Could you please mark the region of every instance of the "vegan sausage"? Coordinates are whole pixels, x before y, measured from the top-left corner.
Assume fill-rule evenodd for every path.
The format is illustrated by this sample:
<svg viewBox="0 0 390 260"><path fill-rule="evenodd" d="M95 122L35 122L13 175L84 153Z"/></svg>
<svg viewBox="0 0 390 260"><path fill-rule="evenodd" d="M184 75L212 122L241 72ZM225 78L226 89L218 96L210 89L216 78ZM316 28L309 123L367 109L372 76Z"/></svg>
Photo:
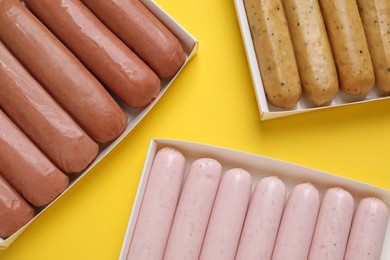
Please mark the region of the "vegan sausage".
<svg viewBox="0 0 390 260"><path fill-rule="evenodd" d="M334 57L338 73L339 82L341 90L349 94L366 94L373 88L375 81L374 71L362 23L356 2L356 0L319 0L330 43Z"/></svg>
<svg viewBox="0 0 390 260"><path fill-rule="evenodd" d="M336 95L339 89L337 73L321 12L318 0L283 0L284 8L296 56L302 87L306 97L318 106L329 103Z"/></svg>

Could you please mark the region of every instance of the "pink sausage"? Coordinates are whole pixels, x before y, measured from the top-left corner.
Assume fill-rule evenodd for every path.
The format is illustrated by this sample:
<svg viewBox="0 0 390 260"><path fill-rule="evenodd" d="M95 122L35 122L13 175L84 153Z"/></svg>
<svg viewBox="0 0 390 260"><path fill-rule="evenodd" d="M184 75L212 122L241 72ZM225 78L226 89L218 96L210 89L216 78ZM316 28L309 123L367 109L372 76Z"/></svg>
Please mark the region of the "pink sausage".
<svg viewBox="0 0 390 260"><path fill-rule="evenodd" d="M271 259L272 253L284 207L286 196L286 186L278 177L265 177L256 185L249 207L236 256L236 260L259 259Z"/></svg>
<svg viewBox="0 0 390 260"><path fill-rule="evenodd" d="M164 257L165 260L175 259L198 260L209 220L221 177L222 166L216 160L205 158L194 161L191 167L185 182L173 223Z"/></svg>
<svg viewBox="0 0 390 260"><path fill-rule="evenodd" d="M0 175L0 237L4 239L16 232L34 217L34 211L32 207L12 188L10 184Z"/></svg>
<svg viewBox="0 0 390 260"><path fill-rule="evenodd" d="M320 199L318 190L312 185L308 183L304 183L295 186L288 199L283 215L280 227L276 241L272 258L274 260L298 260L307 259L309 252L320 205Z"/></svg>
<svg viewBox="0 0 390 260"><path fill-rule="evenodd" d="M150 174L142 202L135 229L127 258L131 260L161 260L163 256L178 201L184 173L185 163L185 159L183 155L175 149L167 147L159 150L154 159Z"/></svg>
<svg viewBox="0 0 390 260"><path fill-rule="evenodd" d="M245 170L236 168L226 172L222 178L215 201L203 245L199 260L227 260L234 259L237 249L248 206L250 200L252 179L250 174Z"/></svg>
<svg viewBox="0 0 390 260"><path fill-rule="evenodd" d="M331 188L327 190L322 202L318 218L312 243L309 255L309 260L343 260L354 211L354 199L350 193L340 188Z"/></svg>
<svg viewBox="0 0 390 260"><path fill-rule="evenodd" d="M134 53L118 38L79 0L28 0L24 1L31 10L83 63L91 72L124 101L127 105L135 107L143 107L149 104L158 94L160 90L160 80L156 74Z"/></svg>
<svg viewBox="0 0 390 260"><path fill-rule="evenodd" d="M380 199L374 198L364 198L359 204L354 217L348 242L346 251L345 260L377 260L381 259L381 254L388 222L388 208Z"/></svg>

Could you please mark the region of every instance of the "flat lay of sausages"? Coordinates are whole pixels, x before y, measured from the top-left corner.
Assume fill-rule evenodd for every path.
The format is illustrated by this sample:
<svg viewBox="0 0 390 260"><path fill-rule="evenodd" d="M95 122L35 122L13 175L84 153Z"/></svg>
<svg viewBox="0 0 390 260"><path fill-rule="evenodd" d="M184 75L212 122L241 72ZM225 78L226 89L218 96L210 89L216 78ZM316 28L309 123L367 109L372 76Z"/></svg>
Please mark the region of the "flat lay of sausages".
<svg viewBox="0 0 390 260"><path fill-rule="evenodd" d="M374 68L376 83L383 92L390 92L390 15L390 2L386 0L357 0L360 16L361 17L366 37Z"/></svg>
<svg viewBox="0 0 390 260"><path fill-rule="evenodd" d="M334 56L339 78L340 88L343 91L350 94L366 94L373 88L375 81L375 77L372 63L362 23L356 2L356 0L346 0L342 1L336 0L319 0L330 43Z"/></svg>
<svg viewBox="0 0 390 260"><path fill-rule="evenodd" d="M297 61L299 73L303 90L307 98L318 106L326 104L333 100L338 92L339 86L337 73L326 31L318 0L283 0L287 22L289 27Z"/></svg>

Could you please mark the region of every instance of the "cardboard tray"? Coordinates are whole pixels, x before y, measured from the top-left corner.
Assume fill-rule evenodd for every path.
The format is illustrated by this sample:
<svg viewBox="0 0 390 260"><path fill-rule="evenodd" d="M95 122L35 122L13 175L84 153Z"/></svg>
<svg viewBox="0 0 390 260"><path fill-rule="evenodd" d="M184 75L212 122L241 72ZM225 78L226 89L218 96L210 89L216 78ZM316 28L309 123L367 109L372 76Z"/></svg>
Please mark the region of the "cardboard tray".
<svg viewBox="0 0 390 260"><path fill-rule="evenodd" d="M135 127L160 99L180 72L193 57L197 53L198 47L198 41L191 35L152 0L141 0L149 10L163 22L180 41L187 55L186 61L178 73L173 77L161 82L161 90L157 98L153 102L143 109L136 109L128 107L124 103L117 99L116 100L125 112L128 118L128 122L125 131L114 141L106 145L101 147L98 155L88 168L71 180L69 185L65 191L47 206L38 210L39 212L32 220L11 236L6 239L0 239L0 249L7 249L27 227L47 208L59 198L76 183L83 177L103 158Z"/></svg>
<svg viewBox="0 0 390 260"><path fill-rule="evenodd" d="M350 179L291 163L258 155L203 144L167 139L153 139L150 144L143 171L129 221L120 256L121 260L126 259L138 216L153 160L157 151L164 147L173 147L180 151L186 158L186 175L192 162L197 159L206 157L215 159L221 163L223 168L223 172L232 168L242 168L251 173L253 188L263 178L269 176L278 176L285 183L287 190L287 195L291 192L292 188L299 183L308 182L312 183L320 192L321 198L328 187L340 187L350 192L355 197L355 207L362 198L372 196L382 199L390 210L390 191ZM390 259L390 214L381 258L381 260Z"/></svg>
<svg viewBox="0 0 390 260"><path fill-rule="evenodd" d="M266 95L264 90L259 67L256 56L256 53L254 47L243 0L234 0L237 15L243 41L254 88L258 105L261 120L266 120L283 117L308 112L336 107L344 106L374 101L377 100L390 98L385 93L381 92L376 85L367 95L350 95L343 93L340 91L330 104L321 107L317 107L307 100L303 94L295 109L286 110L288 109L281 109L274 106L267 102Z"/></svg>

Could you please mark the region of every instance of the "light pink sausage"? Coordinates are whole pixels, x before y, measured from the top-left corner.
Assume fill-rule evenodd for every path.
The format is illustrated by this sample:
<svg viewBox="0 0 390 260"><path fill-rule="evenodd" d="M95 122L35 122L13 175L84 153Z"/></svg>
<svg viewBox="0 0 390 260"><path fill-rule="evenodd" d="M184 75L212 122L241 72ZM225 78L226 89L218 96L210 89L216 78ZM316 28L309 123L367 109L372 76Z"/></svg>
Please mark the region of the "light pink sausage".
<svg viewBox="0 0 390 260"><path fill-rule="evenodd" d="M4 239L16 232L34 217L34 211L32 207L10 186L4 178L0 174L0 237Z"/></svg>
<svg viewBox="0 0 390 260"><path fill-rule="evenodd" d="M187 260L198 260L209 220L221 177L222 166L216 160L204 158L193 162L185 182L178 205L164 256L166 260L176 259Z"/></svg>
<svg viewBox="0 0 390 260"><path fill-rule="evenodd" d="M183 155L175 149L167 147L159 150L154 159L150 174L142 202L135 229L128 254L127 259L132 260L161 260L163 256L179 197L184 173L185 163L185 159Z"/></svg>
<svg viewBox="0 0 390 260"><path fill-rule="evenodd" d="M339 188L329 188L326 192L322 201L320 210L311 247L309 255L309 260L343 260L353 217L354 207L354 200L351 194L346 190Z"/></svg>
<svg viewBox="0 0 390 260"><path fill-rule="evenodd" d="M42 206L48 204L64 191L68 184L68 177L55 167L35 145L25 136L21 130L17 128L9 118L0 109L0 170L2 175L27 201L36 206Z"/></svg>
<svg viewBox="0 0 390 260"><path fill-rule="evenodd" d="M128 105L134 107L143 107L149 104L158 94L160 90L160 80L156 74L134 53L118 38L79 0L26 0L25 2L30 9L82 62L89 70Z"/></svg>
<svg viewBox="0 0 390 260"><path fill-rule="evenodd" d="M215 201L201 252L199 260L233 260L236 254L237 249L247 210L251 193L251 185L252 179L250 174L246 170L236 168L228 171L223 175Z"/></svg>
<svg viewBox="0 0 390 260"><path fill-rule="evenodd" d="M344 260L377 260L381 259L381 253L383 245L388 222L388 208L379 198L366 198L361 200L355 213L348 242Z"/></svg>
<svg viewBox="0 0 390 260"><path fill-rule="evenodd" d="M264 178L256 185L249 207L241 237L236 257L235 259L238 260L259 259L266 260L271 258L283 211L286 197L286 185L278 178L273 176Z"/></svg>
<svg viewBox="0 0 390 260"><path fill-rule="evenodd" d="M186 55L180 43L172 33L138 0L82 0L82 2L92 10L98 18L104 22L119 38L145 61L160 77L164 78L173 76L185 62Z"/></svg>
<svg viewBox="0 0 390 260"><path fill-rule="evenodd" d="M45 154L48 158L54 162L60 169L66 173L80 172L88 166L96 156L98 152L98 146L73 120L52 98L0 42L0 106L15 123Z"/></svg>
<svg viewBox="0 0 390 260"><path fill-rule="evenodd" d="M309 252L320 205L320 199L318 190L312 185L308 183L304 183L295 186L288 199L283 215L281 223L276 241L272 258L274 260L298 260L307 259Z"/></svg>
<svg viewBox="0 0 390 260"><path fill-rule="evenodd" d="M119 106L99 82L80 62L26 7L16 0L2 0L0 4L0 40L25 67L31 74L49 93L95 141L102 143L111 141L119 136L126 127L127 119L126 115Z"/></svg>

